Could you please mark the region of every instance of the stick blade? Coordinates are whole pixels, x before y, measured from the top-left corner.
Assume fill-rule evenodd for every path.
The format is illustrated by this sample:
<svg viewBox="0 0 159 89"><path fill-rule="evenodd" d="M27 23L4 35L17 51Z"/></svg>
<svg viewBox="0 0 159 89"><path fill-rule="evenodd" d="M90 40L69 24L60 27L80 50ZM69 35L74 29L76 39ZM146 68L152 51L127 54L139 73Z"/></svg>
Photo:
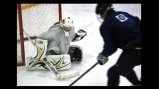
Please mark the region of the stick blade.
<svg viewBox="0 0 159 89"><path fill-rule="evenodd" d="M56 77L57 80L64 80L76 77L80 75L80 73L79 72L75 72L75 73L64 75L60 75L59 73Z"/></svg>

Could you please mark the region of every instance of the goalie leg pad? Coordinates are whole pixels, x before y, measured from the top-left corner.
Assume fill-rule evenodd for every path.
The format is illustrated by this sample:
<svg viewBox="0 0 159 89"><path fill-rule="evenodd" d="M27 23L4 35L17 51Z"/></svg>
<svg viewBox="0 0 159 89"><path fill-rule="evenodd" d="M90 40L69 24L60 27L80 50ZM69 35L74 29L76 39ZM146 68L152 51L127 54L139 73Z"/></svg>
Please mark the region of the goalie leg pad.
<svg viewBox="0 0 159 89"><path fill-rule="evenodd" d="M26 65L28 70L38 70L40 67L40 70L42 66L42 69L47 69L43 62L42 61L45 56L47 48L47 43L48 45L47 40L40 39L36 39L36 45L35 45L37 50L36 55L36 56L27 57L26 60Z"/></svg>
<svg viewBox="0 0 159 89"><path fill-rule="evenodd" d="M46 58L54 65L57 70L66 70L70 69L71 65L70 55L66 54L62 55L46 55ZM48 70L48 68L45 63L41 60L40 61L35 59L36 58L27 57L28 62L27 60L26 65L27 69L32 71L35 70Z"/></svg>
<svg viewBox="0 0 159 89"><path fill-rule="evenodd" d="M47 49L47 44L48 44L47 40L37 39L36 42L37 52L37 56L36 54L35 59L42 60L43 60L43 59L45 56Z"/></svg>
<svg viewBox="0 0 159 89"><path fill-rule="evenodd" d="M27 57L26 60L26 66L27 70L31 71L40 70L48 70L47 66L45 64L42 60L38 60L32 57Z"/></svg>
<svg viewBox="0 0 159 89"><path fill-rule="evenodd" d="M71 62L75 61L80 62L81 62L83 58L83 54L82 50L79 46L73 45L71 45L69 49L68 54L69 54L71 58Z"/></svg>
<svg viewBox="0 0 159 89"><path fill-rule="evenodd" d="M52 63L53 63L53 64L56 68L58 70L66 70L70 69L71 65L70 55L66 54L62 54L64 55L46 55L47 59Z"/></svg>

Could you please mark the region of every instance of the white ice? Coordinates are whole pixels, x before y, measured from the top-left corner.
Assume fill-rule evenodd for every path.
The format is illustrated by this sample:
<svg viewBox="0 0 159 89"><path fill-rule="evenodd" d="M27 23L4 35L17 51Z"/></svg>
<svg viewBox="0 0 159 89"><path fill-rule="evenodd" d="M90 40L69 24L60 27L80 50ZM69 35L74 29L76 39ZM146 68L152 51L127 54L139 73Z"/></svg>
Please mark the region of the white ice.
<svg viewBox="0 0 159 89"><path fill-rule="evenodd" d="M82 40L78 42L70 43L73 45L78 45L82 47L83 49L83 55L84 53L83 61L80 63L72 63L72 66L70 70L64 71L60 71L61 74L70 73L75 71L79 71L81 75L84 72L88 69L95 63L96 63L96 58L98 54L102 51L103 41L101 36L99 32L99 27L101 23L97 21L95 11L96 4L62 4L62 11L63 17L68 16L70 16L74 21L74 25L76 29L76 31L80 29L81 28L83 28L89 24L92 23L92 25L91 25L85 29L87 31L88 35ZM53 77L49 71L27 71L24 65L20 67L17 67L17 86L67 86L74 81L74 80L78 77L67 80L61 81L56 80L54 76ZM122 51L123 50L118 49L118 51L113 54L113 55L109 57L109 60L104 66L98 65L95 67L77 82L72 86L107 86L107 79L108 79L106 74L109 68L115 64L118 58ZM141 4L115 4L114 7L117 10L127 11L135 16L138 16L141 20ZM31 42L27 41L29 42L25 42L25 53L26 57L30 56L34 53L33 52L34 47L32 46ZM127 79L121 76L120 79L120 86L130 86L131 84ZM141 78L141 66L138 66L134 68L134 69L139 79Z"/></svg>

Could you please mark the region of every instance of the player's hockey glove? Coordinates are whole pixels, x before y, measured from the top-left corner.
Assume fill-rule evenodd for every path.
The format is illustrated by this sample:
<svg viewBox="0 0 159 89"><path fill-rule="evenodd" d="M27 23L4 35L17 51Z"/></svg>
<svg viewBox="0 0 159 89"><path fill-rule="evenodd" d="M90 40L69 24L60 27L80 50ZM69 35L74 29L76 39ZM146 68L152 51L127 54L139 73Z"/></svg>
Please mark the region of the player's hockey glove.
<svg viewBox="0 0 159 89"><path fill-rule="evenodd" d="M104 65L108 60L108 57L103 56L105 55L99 54L97 58L97 60L100 65Z"/></svg>

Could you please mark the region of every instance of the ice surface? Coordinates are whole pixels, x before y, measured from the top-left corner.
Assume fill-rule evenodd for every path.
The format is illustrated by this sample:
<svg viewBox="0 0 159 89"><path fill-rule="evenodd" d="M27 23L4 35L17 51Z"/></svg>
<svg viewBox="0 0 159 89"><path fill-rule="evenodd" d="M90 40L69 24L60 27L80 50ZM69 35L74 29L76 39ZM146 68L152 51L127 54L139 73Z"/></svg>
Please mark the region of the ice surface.
<svg viewBox="0 0 159 89"><path fill-rule="evenodd" d="M61 74L69 73L77 71L79 71L81 75L84 72L89 68L95 63L96 63L96 58L98 54L102 51L103 41L100 35L99 31L99 27L101 23L98 22L96 18L95 11L96 4L62 4L62 11L63 17L69 16L73 19L76 30L77 32L80 28L84 28L87 25L91 23L93 24L91 25L85 29L87 31L88 35L82 40L78 42L70 43L73 45L78 45L82 47L84 56L83 59L84 60L80 63L72 63L72 66L70 70L64 71L60 71ZM74 80L78 77L67 80L61 81L56 80L54 76L53 77L49 71L27 71L24 65L21 67L17 67L17 86L67 86L74 81ZM108 58L111 59L106 64L102 66L98 65L89 72L77 82L73 85L76 86L106 86L107 84L107 78L106 74L108 69L113 65L115 64L118 58L122 51L123 50L118 49L118 51ZM134 15L139 17L141 20L141 4L115 4L114 7L117 11L118 10L126 11ZM32 44L28 41L26 42L25 43L25 53L26 57L33 55L34 51L32 50L35 49ZM120 85L121 86L128 86L132 84L125 78L121 76ZM134 68L134 69L137 74L139 79L141 76L141 66L138 66Z"/></svg>

